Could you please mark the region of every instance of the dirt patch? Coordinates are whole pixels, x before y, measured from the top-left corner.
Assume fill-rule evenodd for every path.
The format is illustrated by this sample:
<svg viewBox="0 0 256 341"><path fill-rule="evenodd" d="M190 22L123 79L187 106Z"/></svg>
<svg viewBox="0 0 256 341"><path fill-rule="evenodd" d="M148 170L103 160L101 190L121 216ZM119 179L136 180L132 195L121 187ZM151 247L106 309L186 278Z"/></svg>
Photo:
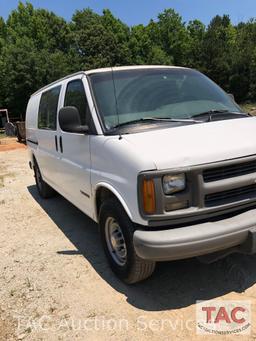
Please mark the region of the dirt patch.
<svg viewBox="0 0 256 341"><path fill-rule="evenodd" d="M14 176L4 178L4 187L0 188L0 294L2 311L0 313L0 340L82 340L125 340L137 341L144 340L210 340L234 340L234 336L227 337L205 336L199 337L196 333L196 315L195 304L197 300L219 299L232 300L249 300L252 305L252 331L250 335L238 336L239 340L256 340L255 322L256 318L256 256L232 255L225 259L210 265L201 264L196 259L159 264L152 278L142 283L132 286L126 286L115 277L108 267L101 246L96 224L87 217L61 196L46 200L40 199L35 188L33 174L28 166L27 153L23 149L0 153L0 174L13 174Z"/></svg>
<svg viewBox="0 0 256 341"><path fill-rule="evenodd" d="M26 149L26 145L23 143L19 143L17 140L17 138L7 138L9 137L0 139L0 152L10 151L11 150L22 149Z"/></svg>
<svg viewBox="0 0 256 341"><path fill-rule="evenodd" d="M5 180L7 180L7 179L15 177L15 173L12 172L8 173L5 172L3 167L1 168L0 169L1 172L0 177L0 189L2 186L3 188L5 184Z"/></svg>
<svg viewBox="0 0 256 341"><path fill-rule="evenodd" d="M1 313L0 322L0 340L2 341L11 340L15 340L16 336L14 332L17 327L14 320L7 314L7 316L3 317L5 313L4 312L0 307L0 315Z"/></svg>

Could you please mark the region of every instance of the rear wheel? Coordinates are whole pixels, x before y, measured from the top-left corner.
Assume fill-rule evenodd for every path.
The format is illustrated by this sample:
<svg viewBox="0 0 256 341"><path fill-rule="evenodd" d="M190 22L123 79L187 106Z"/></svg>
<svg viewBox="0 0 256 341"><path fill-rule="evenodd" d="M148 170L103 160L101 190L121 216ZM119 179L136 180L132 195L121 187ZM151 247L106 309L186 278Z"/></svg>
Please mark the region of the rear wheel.
<svg viewBox="0 0 256 341"><path fill-rule="evenodd" d="M135 283L143 280L149 277L153 272L155 268L155 262L144 260L138 257L135 251L133 241L134 226L121 205L116 199L109 199L101 205L99 222L101 238L105 253L109 262L111 268L116 275L125 282L129 284Z"/></svg>
<svg viewBox="0 0 256 341"><path fill-rule="evenodd" d="M38 165L37 162L35 162L34 167L34 171L36 183L37 189L39 193L40 196L45 199L53 197L56 193L53 188L48 185L43 179Z"/></svg>

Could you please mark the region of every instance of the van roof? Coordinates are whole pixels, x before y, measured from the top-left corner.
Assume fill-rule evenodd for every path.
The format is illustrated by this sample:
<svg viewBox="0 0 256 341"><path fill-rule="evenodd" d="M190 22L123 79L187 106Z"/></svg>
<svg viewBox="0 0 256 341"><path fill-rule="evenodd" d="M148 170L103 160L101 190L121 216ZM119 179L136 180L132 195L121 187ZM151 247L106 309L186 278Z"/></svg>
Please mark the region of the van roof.
<svg viewBox="0 0 256 341"><path fill-rule="evenodd" d="M107 72L112 71L125 70L144 69L168 68L185 69L184 67L175 66L155 65L135 65L133 66L125 66L111 67L94 69L76 72L77 73L70 74L47 85L41 88L31 95L31 97L39 93L45 89L53 85L69 78L71 78L77 75L83 75L81 74L87 75L91 75L91 74Z"/></svg>
<svg viewBox="0 0 256 341"><path fill-rule="evenodd" d="M145 69L164 68L178 68L182 69L183 67L174 66L156 65L134 65L132 66L120 66L111 68L111 67L95 69L94 69L86 71L84 72L89 75L95 73L108 72L114 70L112 71L125 70L141 69Z"/></svg>

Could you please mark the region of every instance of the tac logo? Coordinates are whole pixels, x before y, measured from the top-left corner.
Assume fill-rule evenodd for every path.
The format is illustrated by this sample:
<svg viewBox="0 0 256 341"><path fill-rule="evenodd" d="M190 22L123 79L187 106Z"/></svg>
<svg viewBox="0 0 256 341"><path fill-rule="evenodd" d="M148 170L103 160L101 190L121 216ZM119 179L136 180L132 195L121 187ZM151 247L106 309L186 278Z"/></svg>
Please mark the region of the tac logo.
<svg viewBox="0 0 256 341"><path fill-rule="evenodd" d="M212 334L216 335L244 334L250 334L251 328L251 305L250 301L217 300L212 300L210 301L197 301L196 308L196 318L197 334Z"/></svg>

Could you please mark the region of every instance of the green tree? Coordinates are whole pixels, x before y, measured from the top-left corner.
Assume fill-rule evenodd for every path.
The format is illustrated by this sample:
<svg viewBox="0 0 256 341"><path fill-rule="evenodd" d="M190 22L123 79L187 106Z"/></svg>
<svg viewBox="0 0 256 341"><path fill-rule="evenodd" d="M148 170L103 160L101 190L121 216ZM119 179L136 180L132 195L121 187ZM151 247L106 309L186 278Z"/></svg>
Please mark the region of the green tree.
<svg viewBox="0 0 256 341"><path fill-rule="evenodd" d="M0 51L5 39L6 39L6 25L4 20L1 16L0 19Z"/></svg>
<svg viewBox="0 0 256 341"><path fill-rule="evenodd" d="M132 54L132 63L140 65L141 64L153 64L157 65L159 64L168 65L172 65L172 59L163 49L159 40L159 36L158 25L152 21L151 21L148 26L138 25L133 27L131 31L130 43L129 44L130 50Z"/></svg>
<svg viewBox="0 0 256 341"><path fill-rule="evenodd" d="M118 19L114 17L110 11L107 9L103 11L103 16L101 17L101 21L105 29L112 37L112 42L113 42L111 47L113 48L114 56L112 57L112 61L113 65L127 65L131 63L131 53L129 49L130 30L128 26L123 23Z"/></svg>
<svg viewBox="0 0 256 341"><path fill-rule="evenodd" d="M76 12L73 17L71 26L72 32L72 43L78 57L80 68L84 69L118 65L129 64L131 59L129 47L129 28L119 20L114 17L109 10L105 10L101 16L88 9L85 10Z"/></svg>
<svg viewBox="0 0 256 341"><path fill-rule="evenodd" d="M197 20L193 20L188 23L187 27L188 35L189 33L188 47L187 62L187 66L190 66L199 69L203 68L202 67L202 63L203 59L202 57L203 43L206 31L206 27L205 26L201 21Z"/></svg>
<svg viewBox="0 0 256 341"><path fill-rule="evenodd" d="M236 52L234 56L232 75L230 79L230 84L231 90L235 93L237 100L242 101L246 99L256 99L255 89L256 85L255 74L255 57L256 35L256 20L251 20L246 23L240 23L236 28Z"/></svg>
<svg viewBox="0 0 256 341"><path fill-rule="evenodd" d="M6 26L3 18L1 16L0 19L0 84L3 84L3 75L1 71L3 67L3 59L2 50L5 42L6 36ZM2 90L0 86L0 108L4 106L4 95Z"/></svg>
<svg viewBox="0 0 256 341"><path fill-rule="evenodd" d="M158 16L158 22L160 37L160 41L164 51L169 57L173 59L173 63L176 65L186 65L187 58L189 45L189 36L185 24L182 20L181 16L172 9L166 10Z"/></svg>
<svg viewBox="0 0 256 341"><path fill-rule="evenodd" d="M219 16L214 17L210 23L208 27L207 31L204 36L202 47L202 70L210 76L214 80L228 91L229 91L229 80L232 73L233 57L236 50L236 33L235 29L232 25L229 16L225 15L223 17Z"/></svg>
<svg viewBox="0 0 256 341"><path fill-rule="evenodd" d="M70 29L67 23L63 19L58 17L54 14L44 10L35 10L30 3L25 4L19 3L17 10L13 11L10 15L5 26L5 38L3 42L0 61L1 71L0 79L1 81L1 104L6 106L14 116L24 114L29 96L36 90L42 86L51 82L56 79L63 76L72 70L72 66L69 54Z"/></svg>
<svg viewBox="0 0 256 341"><path fill-rule="evenodd" d="M256 48L255 46L252 52L252 58L250 68L250 80L249 92L248 96L251 100L255 100L256 98Z"/></svg>
<svg viewBox="0 0 256 341"><path fill-rule="evenodd" d="M157 20L150 20L148 25L138 25L130 28L117 18L107 9L100 15L89 9L74 12L71 22L67 22L62 18L44 9L34 9L31 3L25 3L19 2L17 9L11 12L6 22L0 16L0 107L6 106L15 115L25 112L26 104L29 97L35 90L67 74L78 70L119 65L142 64L158 64L187 66L199 69L207 74L227 91L234 93L237 101L256 100L256 21L252 20L233 26L228 15L215 16L207 27L198 20L191 21L187 24L183 21L182 17L172 9L167 9L160 13Z"/></svg>

